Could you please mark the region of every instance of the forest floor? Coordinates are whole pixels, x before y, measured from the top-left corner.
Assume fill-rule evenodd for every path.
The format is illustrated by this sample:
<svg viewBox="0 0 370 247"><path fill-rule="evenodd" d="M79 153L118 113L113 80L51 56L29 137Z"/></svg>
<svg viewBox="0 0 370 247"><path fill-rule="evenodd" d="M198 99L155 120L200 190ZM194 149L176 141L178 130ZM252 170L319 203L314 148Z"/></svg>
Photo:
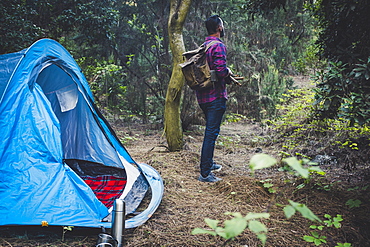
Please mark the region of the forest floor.
<svg viewBox="0 0 370 247"><path fill-rule="evenodd" d="M369 186L370 172L368 165L359 165L354 169L343 169L345 165L340 157L322 164L321 168L327 173L323 176L318 174L307 180L295 177L283 170L281 165L267 169L259 170L252 175L248 165L251 157L257 153L266 153L280 160L281 143L274 142L277 133L272 129L266 129L258 123L247 120L233 123L223 123L215 151L215 161L224 167L216 175L224 180L216 183L203 183L198 181L200 152L204 128L200 126L194 126L191 131L184 132L185 149L178 152L170 152L165 148L166 143L162 130L154 129L147 125L128 125L113 124L118 136L125 141L126 148L136 162L149 164L161 174L165 186L164 197L158 209L146 223L134 229L125 229L125 246L242 246L246 247L261 246L261 241L248 229L231 241L225 242L223 238L204 234L196 235L190 234L194 228L209 228L203 219L207 218L220 220L220 227L225 220L232 218L224 212L239 212L243 215L266 212L270 213L270 218L261 220L268 228L266 246L276 247L293 246L316 246L303 240L303 236L315 231L327 239L321 246L334 246L338 243L348 243L360 247L370 246L370 190ZM62 227L0 227L0 247L51 246L95 246L99 231L98 229L75 229L63 232ZM325 227L322 231L310 229L310 225L320 225L320 223L307 220L297 213L287 220L283 212L283 206L289 204L288 199L306 205L322 220L326 219L323 215L328 214L334 217L341 214L343 220L339 229L332 227ZM268 178L275 191L269 191L263 185ZM315 154L314 150L310 149L310 154ZM323 152L315 155L325 155ZM348 203L351 198L353 203Z"/></svg>

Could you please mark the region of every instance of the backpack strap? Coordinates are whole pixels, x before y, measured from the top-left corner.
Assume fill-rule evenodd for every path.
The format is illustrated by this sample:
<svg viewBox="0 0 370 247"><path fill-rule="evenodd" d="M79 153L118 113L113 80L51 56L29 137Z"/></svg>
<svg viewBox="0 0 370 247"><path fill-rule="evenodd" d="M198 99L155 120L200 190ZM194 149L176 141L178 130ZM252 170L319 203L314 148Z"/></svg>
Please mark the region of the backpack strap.
<svg viewBox="0 0 370 247"><path fill-rule="evenodd" d="M221 43L221 42L216 40L212 40L212 41L208 43L205 47L205 51L206 53L208 49L213 45L217 43Z"/></svg>

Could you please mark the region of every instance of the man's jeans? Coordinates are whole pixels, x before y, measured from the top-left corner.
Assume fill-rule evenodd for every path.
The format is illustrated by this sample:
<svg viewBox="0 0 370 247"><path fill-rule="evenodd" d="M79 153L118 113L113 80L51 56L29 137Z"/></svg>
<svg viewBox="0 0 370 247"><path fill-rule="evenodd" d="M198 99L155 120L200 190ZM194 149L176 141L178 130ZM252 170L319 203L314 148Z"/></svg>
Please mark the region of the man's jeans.
<svg viewBox="0 0 370 247"><path fill-rule="evenodd" d="M203 177L207 177L211 171L211 168L213 164L213 159L214 153L215 143L220 131L220 127L223 115L226 109L226 98L219 98L211 102L203 104L200 104L200 107L203 111L205 115L206 121L206 126L202 148L201 155L200 172Z"/></svg>

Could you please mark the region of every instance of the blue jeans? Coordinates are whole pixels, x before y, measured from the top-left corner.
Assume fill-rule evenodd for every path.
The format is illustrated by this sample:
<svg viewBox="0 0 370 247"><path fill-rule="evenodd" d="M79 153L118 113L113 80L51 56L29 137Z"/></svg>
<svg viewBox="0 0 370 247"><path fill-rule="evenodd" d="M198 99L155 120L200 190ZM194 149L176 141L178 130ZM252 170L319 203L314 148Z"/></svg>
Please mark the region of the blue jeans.
<svg viewBox="0 0 370 247"><path fill-rule="evenodd" d="M226 98L219 98L211 102L203 104L200 104L200 108L201 108L205 115L206 121L206 126L202 148L201 152L200 171L201 175L204 177L208 176L211 171L211 168L213 164L213 159L214 153L215 143L220 131L220 127L222 120L224 114L226 109Z"/></svg>

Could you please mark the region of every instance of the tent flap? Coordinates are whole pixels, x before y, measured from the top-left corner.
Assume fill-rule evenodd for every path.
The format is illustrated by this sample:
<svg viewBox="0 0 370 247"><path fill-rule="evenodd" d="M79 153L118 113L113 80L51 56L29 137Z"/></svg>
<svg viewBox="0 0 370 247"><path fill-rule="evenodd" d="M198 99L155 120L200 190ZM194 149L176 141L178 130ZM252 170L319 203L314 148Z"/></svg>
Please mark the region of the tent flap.
<svg viewBox="0 0 370 247"><path fill-rule="evenodd" d="M65 112L71 110L72 110L76 107L78 100L78 92L76 88L71 86L69 86L67 87L56 91L56 95L60 104L61 112Z"/></svg>

